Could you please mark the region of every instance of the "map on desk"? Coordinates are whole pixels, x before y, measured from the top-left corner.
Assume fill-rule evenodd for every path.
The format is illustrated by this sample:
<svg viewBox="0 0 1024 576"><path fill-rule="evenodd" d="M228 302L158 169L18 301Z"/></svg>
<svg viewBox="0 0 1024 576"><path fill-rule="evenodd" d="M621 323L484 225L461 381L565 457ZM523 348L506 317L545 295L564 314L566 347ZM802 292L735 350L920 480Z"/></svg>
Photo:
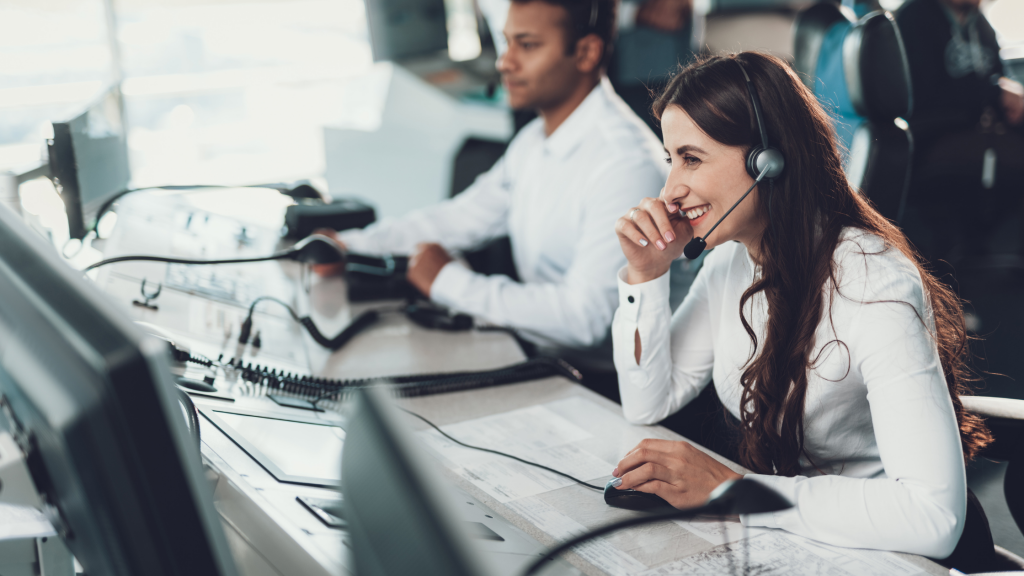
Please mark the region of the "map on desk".
<svg viewBox="0 0 1024 576"><path fill-rule="evenodd" d="M640 526L591 541L573 550L577 555L608 574L647 576L697 576L722 574L867 576L927 574L924 570L893 553L841 548L818 543L780 530L745 528L737 522L722 522L715 518ZM620 457L650 433L647 428L626 424L621 417L587 398L576 397L441 427L446 433L463 442L509 453L601 486L611 478L610 473ZM607 508L600 493L576 486L572 480L500 456L459 446L433 430L419 432L447 468L556 540L563 540L595 527L627 517L630 512Z"/></svg>

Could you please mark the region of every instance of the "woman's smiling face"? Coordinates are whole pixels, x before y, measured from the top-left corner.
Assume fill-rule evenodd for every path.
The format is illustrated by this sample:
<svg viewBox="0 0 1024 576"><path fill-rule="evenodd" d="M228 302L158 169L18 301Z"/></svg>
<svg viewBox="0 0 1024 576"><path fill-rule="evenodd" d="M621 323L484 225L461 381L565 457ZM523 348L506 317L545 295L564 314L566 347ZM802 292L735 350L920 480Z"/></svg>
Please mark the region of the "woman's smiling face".
<svg viewBox="0 0 1024 576"><path fill-rule="evenodd" d="M668 204L675 204L689 220L695 236L704 237L714 225L733 205L755 181L746 171L746 154L743 148L725 145L716 141L703 132L679 106L669 105L661 117L665 148L671 165L669 176L660 197ZM731 240L739 240L754 256L764 225L758 215L759 190L755 189L706 240L709 249Z"/></svg>

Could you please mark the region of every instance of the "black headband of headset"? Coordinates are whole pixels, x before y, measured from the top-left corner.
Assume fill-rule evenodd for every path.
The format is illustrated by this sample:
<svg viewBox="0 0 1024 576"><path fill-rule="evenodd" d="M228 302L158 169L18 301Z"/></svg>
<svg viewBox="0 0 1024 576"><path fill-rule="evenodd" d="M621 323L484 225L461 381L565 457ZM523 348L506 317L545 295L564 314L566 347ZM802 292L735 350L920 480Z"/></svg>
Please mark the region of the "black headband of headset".
<svg viewBox="0 0 1024 576"><path fill-rule="evenodd" d="M747 88L750 95L762 143L762 148L767 149L769 148L765 124L764 125L759 98L751 80L742 64L738 59L733 59L741 69L745 79Z"/></svg>

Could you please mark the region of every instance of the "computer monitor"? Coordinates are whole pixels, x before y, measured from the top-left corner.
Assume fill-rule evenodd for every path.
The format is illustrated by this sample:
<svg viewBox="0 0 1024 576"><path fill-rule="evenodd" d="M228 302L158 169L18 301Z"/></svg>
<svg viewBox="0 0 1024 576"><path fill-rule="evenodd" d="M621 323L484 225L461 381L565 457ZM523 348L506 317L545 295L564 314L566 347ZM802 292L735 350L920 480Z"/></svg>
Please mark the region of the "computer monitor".
<svg viewBox="0 0 1024 576"><path fill-rule="evenodd" d="M18 442L45 512L87 574L110 576L234 576L236 572L219 518L213 507L213 489L204 474L197 445L187 431L168 368L167 347L147 337L82 275L65 264L46 241L5 209L0 206L0 426Z"/></svg>
<svg viewBox="0 0 1024 576"><path fill-rule="evenodd" d="M370 36L372 53L374 61L398 61L406 58L423 56L447 51L448 45L447 17L444 0L364 0Z"/></svg>
<svg viewBox="0 0 1024 576"><path fill-rule="evenodd" d="M99 210L109 201L128 188L130 177L122 94L118 85L108 89L97 99L69 120L52 122L53 138L48 141L50 172L62 199L67 213L70 237L81 239L95 226Z"/></svg>
<svg viewBox="0 0 1024 576"><path fill-rule="evenodd" d="M424 576L482 576L489 573L480 557L469 546L465 528L452 514L454 504L445 500L448 495L423 453L424 449L402 426L396 409L391 407L382 389L365 388L356 392L350 411L342 457L341 478L344 516L348 526L356 573L362 576L402 576L413 574Z"/></svg>

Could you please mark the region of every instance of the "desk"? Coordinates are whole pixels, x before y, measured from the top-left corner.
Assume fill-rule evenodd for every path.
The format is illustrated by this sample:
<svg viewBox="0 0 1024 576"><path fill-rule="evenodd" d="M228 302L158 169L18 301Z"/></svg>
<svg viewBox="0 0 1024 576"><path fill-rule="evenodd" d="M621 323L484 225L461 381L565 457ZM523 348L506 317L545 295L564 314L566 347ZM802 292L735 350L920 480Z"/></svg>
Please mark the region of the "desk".
<svg viewBox="0 0 1024 576"><path fill-rule="evenodd" d="M265 344L258 350L237 343L238 325L246 304L227 297L215 299L168 287L158 299L159 311L132 305L140 280L167 281L167 265L143 263L108 267L97 276L98 284L133 317L160 325L193 344L193 350L211 357L239 357L291 371L310 371L328 377L352 378L361 376L495 368L524 359L512 337L499 332L442 333L423 329L394 314L332 355L309 341L286 315L270 307L256 317ZM296 496L331 498L335 493L329 488L280 483L209 420L202 420L202 454L211 471L216 504L242 572L247 575L321 575L351 573L347 549L340 532L325 526L294 501ZM605 463L608 469L585 479L606 480L613 463L645 436L679 440L679 436L661 427L630 426L623 421L620 407L563 378L552 378L527 383L401 400L400 404L445 427L537 407L554 413L582 431L581 442L589 456ZM601 525L636 513L607 507L598 493L574 484L519 499L502 498L458 472L459 463L446 457L448 478L478 506L508 520L522 531L524 537L548 545L555 543L559 531ZM665 523L624 531L603 541L602 547L566 555L572 567L564 562L550 573L599 575L617 561L630 567L613 573L663 573L670 562L710 552L717 545L678 523ZM308 312L327 333L341 329L360 308L345 302L343 280L313 278L291 263L265 263L243 267L231 273L263 290L268 290ZM178 254L212 249L224 231L183 232L181 219L165 216L190 203L186 197L138 197L124 206L122 220L132 222L133 210L164 215L121 226L105 247L110 257L150 244L160 244ZM288 409L229 381L217 386L234 397L233 402L195 395L196 404L203 410L226 410L345 427L341 414ZM891 566L876 573L947 574L948 570L919 556L873 553L891 560ZM234 249L248 254L276 242L275 230L248 223L248 240ZM130 237L143 232L141 241Z"/></svg>

